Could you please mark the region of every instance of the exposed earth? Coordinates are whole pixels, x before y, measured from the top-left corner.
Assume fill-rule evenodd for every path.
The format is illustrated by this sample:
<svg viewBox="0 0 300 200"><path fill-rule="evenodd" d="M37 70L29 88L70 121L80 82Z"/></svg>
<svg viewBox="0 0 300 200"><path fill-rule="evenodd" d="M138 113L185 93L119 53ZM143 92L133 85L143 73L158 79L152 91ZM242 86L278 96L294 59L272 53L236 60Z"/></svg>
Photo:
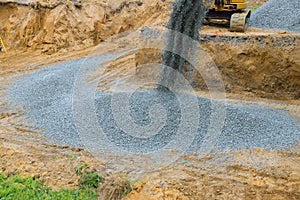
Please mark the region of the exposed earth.
<svg viewBox="0 0 300 200"><path fill-rule="evenodd" d="M165 93L157 93L155 83L160 71L156 66L162 63L161 56L163 45L162 35L172 9L170 0L163 1L157 0L124 1L118 0L72 2L68 1L12 1L0 0L0 34L8 53L0 52L0 173L34 177L53 189L72 188L78 186L78 176L75 171L83 163L89 165L91 170L96 171L104 177L97 190L99 199L245 199L300 199L300 78L300 32L291 32L283 27L276 29L249 27L246 33L237 33L229 32L226 27L203 26L200 31L200 45L203 51L196 59L203 60L203 64L215 66L221 78L226 99L217 99L220 107L226 106L227 116L222 134L211 153L205 155L200 149L203 137L199 134L186 152L173 161L173 157L158 158L156 162L168 161L166 165L158 163L146 163L147 155L139 155L140 152L150 151L171 140L181 114L173 96ZM130 125L128 118L133 118L135 123L143 127L153 124L149 104L153 105L164 99L165 110L158 107L154 116L159 117L167 110L167 120L163 135L145 142L131 137L123 136L126 130L116 124L110 111L111 98L115 95L128 93L139 88L133 97L130 116L124 115L125 124ZM92 96L98 106L96 111L99 122L109 134L110 140L126 149L127 155L115 154L110 147L95 151L89 147L76 131L94 131L89 125L93 120L83 120L82 127L77 127L74 107L74 89L79 88L80 111L89 109L86 98ZM195 72L191 84L202 112L208 113L210 98L214 98L206 84L202 74ZM259 7L268 1L254 1L247 1L251 8ZM200 120L204 127L210 117L204 114ZM133 187L128 195L125 186L129 184ZM84 119L84 114L80 113L78 115Z"/></svg>

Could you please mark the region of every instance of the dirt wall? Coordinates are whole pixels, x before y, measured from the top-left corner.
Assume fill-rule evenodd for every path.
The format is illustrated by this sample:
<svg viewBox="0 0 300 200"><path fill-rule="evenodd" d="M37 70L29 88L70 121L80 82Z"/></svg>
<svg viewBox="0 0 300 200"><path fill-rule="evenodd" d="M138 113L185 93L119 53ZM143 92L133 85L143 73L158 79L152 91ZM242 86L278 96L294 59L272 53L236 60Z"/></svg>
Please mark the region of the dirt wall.
<svg viewBox="0 0 300 200"><path fill-rule="evenodd" d="M228 37L228 36L211 39L206 38L202 44L204 47L210 54L221 72L226 88L227 92L238 91L248 91L256 94L261 97L281 99L300 99L300 66L299 57L300 49L299 36L285 35L281 35L271 35L255 36L240 38ZM198 85L203 86L201 81L197 81ZM199 80L198 76L195 80Z"/></svg>
<svg viewBox="0 0 300 200"><path fill-rule="evenodd" d="M11 2L13 3L4 2L0 3L0 34L4 41L7 49L25 48L33 50L38 49L50 54L54 52L60 51L77 50L93 46L104 40L112 35L128 30L135 29L143 25L152 24L164 24L161 19L165 19L167 14L166 10L170 9L168 1L152 1L148 0L126 1L116 1L110 0L108 1L86 1L83 3L76 3L65 1L39 1L31 3L26 3L22 4Z"/></svg>

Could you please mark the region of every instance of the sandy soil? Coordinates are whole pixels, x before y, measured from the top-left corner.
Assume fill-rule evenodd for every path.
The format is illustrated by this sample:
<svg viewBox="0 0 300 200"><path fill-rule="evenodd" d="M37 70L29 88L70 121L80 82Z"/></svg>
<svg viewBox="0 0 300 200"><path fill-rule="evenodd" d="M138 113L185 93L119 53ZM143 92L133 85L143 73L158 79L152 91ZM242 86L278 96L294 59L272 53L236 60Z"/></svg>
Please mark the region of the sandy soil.
<svg viewBox="0 0 300 200"><path fill-rule="evenodd" d="M184 166L180 165L176 165L160 170L146 177L147 181L136 186L134 190L127 198L128 199L187 199L271 199L298 199L300 194L299 191L300 184L299 157L299 150L292 153L272 152L267 152L262 149L251 149L243 151L219 154L209 157L199 158L199 155L187 156L181 159L187 162Z"/></svg>
<svg viewBox="0 0 300 200"><path fill-rule="evenodd" d="M135 29L143 25L156 24L162 24L161 19L165 19L169 8L169 1L154 1L146 0L129 2L120 0L98 1L89 0L82 3L76 2L52 0L49 1L43 0L30 3L25 2L20 5L20 1L14 1L19 3L5 3L7 0L2 0L0 11L0 25L1 29L0 34L8 50L18 48L22 48L26 51L29 46L31 50L38 50L49 55L55 52L61 52L65 53L72 50L79 50L93 46L113 35L128 30Z"/></svg>

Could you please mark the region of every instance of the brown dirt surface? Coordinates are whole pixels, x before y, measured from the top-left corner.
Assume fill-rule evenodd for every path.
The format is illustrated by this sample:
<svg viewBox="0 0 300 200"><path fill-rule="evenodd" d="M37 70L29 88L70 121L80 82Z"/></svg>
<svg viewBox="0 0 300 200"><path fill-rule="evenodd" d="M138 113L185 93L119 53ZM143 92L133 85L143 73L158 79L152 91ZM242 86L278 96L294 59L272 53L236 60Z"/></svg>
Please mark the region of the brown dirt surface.
<svg viewBox="0 0 300 200"><path fill-rule="evenodd" d="M287 199L299 199L300 195L299 191L300 185L300 167L299 151L294 151L290 153L274 152L267 152L263 149L256 148L248 150L228 153L223 153L210 157L199 157L199 155L190 156L186 156L181 159L187 162L184 166L175 164L171 167L159 170L145 178L146 182L137 185L131 193L126 199L131 200L145 199L149 200L162 199L170 200L173 199L231 199L266 199L270 200ZM221 159L225 157L226 163Z"/></svg>
<svg viewBox="0 0 300 200"><path fill-rule="evenodd" d="M31 177L44 181L44 184L55 190L73 188L78 185L78 180L79 178L76 174L76 170L80 165L82 163L86 163L101 174L106 175L104 172L104 167L101 163L91 159L89 155L80 149L71 149L67 147L59 147L46 145L40 145L28 144L30 136L25 137L27 142L9 139L2 136L10 133L11 131L1 128L0 149L1 147L0 158L0 172L7 174L18 174L22 176ZM24 137L27 133L22 133Z"/></svg>

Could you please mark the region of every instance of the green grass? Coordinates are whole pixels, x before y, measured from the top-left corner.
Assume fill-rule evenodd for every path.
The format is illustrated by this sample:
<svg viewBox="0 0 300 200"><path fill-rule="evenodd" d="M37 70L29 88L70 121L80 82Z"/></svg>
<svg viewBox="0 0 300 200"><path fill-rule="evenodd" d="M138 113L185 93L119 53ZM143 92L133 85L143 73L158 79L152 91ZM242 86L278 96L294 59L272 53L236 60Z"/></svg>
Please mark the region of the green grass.
<svg viewBox="0 0 300 200"><path fill-rule="evenodd" d="M253 6L248 6L248 9L250 9L252 13L257 10L260 6L258 5L251 5Z"/></svg>
<svg viewBox="0 0 300 200"><path fill-rule="evenodd" d="M87 164L83 163L80 163L80 166L76 169L76 173L79 177L80 175L79 182L80 187L93 188L98 188L99 183L102 179L101 175L100 177L96 172L90 170L90 168Z"/></svg>
<svg viewBox="0 0 300 200"><path fill-rule="evenodd" d="M72 161L76 160L77 156L76 154L71 154L69 155L68 155L70 160Z"/></svg>
<svg viewBox="0 0 300 200"><path fill-rule="evenodd" d="M5 175L0 172L0 200L73 200L90 200L97 199L97 194L96 192L97 190L103 199L120 199L126 195L131 192L134 183L129 180L126 174L121 173L111 177L105 180L104 184L98 185L103 178L93 169L84 162L80 162L78 166L75 170L75 172L78 177L78 185L76 188L67 190L63 189L56 191L51 190L48 186L44 186L42 182L33 178L20 177L19 175Z"/></svg>
<svg viewBox="0 0 300 200"><path fill-rule="evenodd" d="M39 199L48 200L69 200L73 199L80 200L89 200L96 199L96 192L87 185L86 187L79 187L78 189L70 190L66 190L54 191L43 185L40 181L29 178L22 178L17 175L13 175L7 176L0 173L0 200L41 200Z"/></svg>

